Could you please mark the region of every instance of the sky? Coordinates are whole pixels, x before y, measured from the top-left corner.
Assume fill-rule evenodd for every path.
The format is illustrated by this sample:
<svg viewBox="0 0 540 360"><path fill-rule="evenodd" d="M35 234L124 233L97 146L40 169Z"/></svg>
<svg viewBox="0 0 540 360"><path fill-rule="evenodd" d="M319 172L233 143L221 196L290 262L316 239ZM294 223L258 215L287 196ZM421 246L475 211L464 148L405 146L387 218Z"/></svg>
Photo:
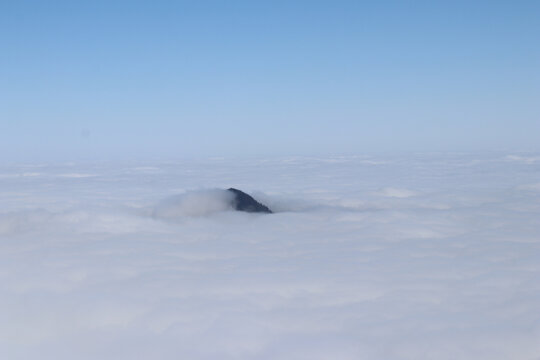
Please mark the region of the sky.
<svg viewBox="0 0 540 360"><path fill-rule="evenodd" d="M540 3L536 1L211 1L22 1L0 1L0 161L228 156L350 154L377 152L539 150L540 118Z"/></svg>

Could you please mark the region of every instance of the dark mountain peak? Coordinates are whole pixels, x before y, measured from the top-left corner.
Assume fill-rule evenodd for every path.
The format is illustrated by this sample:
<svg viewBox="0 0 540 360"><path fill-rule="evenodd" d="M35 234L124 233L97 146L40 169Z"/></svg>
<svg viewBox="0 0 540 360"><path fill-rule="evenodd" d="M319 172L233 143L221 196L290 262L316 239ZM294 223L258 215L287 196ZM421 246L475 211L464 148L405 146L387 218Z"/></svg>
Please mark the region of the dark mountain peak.
<svg viewBox="0 0 540 360"><path fill-rule="evenodd" d="M266 206L258 202L254 198L240 190L233 188L226 189L234 194L233 207L234 205L235 210L249 212L253 212L272 213L272 211Z"/></svg>

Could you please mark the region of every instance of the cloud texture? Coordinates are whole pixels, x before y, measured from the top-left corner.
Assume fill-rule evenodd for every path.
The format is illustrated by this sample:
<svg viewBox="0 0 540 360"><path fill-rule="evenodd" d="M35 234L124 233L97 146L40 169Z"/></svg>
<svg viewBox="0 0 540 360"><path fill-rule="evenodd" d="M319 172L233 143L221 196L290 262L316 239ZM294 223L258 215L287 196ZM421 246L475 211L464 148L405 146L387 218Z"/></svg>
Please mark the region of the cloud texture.
<svg viewBox="0 0 540 360"><path fill-rule="evenodd" d="M536 154L469 155L460 154L378 158L364 157L266 159L236 161L219 159L196 162L128 163L116 164L27 164L0 167L2 209L0 216L0 358L9 359L387 359L540 359L540 213L539 168ZM228 211L222 189L233 186L245 190L278 212L269 216Z"/></svg>

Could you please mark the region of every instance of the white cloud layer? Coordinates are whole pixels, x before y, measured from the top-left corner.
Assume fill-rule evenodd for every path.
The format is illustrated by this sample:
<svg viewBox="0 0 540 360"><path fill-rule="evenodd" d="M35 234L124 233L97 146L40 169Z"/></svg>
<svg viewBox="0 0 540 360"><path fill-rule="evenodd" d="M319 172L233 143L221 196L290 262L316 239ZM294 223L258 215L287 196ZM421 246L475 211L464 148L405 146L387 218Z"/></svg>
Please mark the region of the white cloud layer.
<svg viewBox="0 0 540 360"><path fill-rule="evenodd" d="M217 159L197 162L98 164L29 164L0 166L0 285L0 355L1 359L487 359L540 359L540 217L539 166L535 154L473 155L460 154L390 158L355 157L266 159L237 161ZM249 192L278 213L266 215L229 211L226 188L233 186Z"/></svg>

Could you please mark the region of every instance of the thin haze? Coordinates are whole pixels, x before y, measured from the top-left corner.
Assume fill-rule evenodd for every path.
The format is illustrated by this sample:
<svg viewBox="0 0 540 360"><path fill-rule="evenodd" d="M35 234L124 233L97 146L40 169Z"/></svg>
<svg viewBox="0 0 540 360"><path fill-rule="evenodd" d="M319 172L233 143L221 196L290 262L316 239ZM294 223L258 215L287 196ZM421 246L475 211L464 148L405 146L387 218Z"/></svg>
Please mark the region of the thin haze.
<svg viewBox="0 0 540 360"><path fill-rule="evenodd" d="M353 1L146 1L39 2L27 1L7 1L0 3L0 126L1 160L56 159L239 155L354 153L369 151L484 150L496 149L537 150L539 133L540 55L538 40L540 33L540 3L536 1L367 2Z"/></svg>

